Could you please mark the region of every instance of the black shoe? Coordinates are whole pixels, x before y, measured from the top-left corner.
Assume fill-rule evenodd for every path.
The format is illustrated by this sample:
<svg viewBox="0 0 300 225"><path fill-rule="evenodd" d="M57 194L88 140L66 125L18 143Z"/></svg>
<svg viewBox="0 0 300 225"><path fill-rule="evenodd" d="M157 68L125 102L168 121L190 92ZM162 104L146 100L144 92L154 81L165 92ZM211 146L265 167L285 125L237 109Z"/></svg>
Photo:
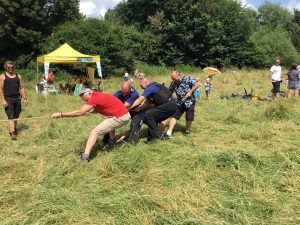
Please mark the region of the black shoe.
<svg viewBox="0 0 300 225"><path fill-rule="evenodd" d="M168 133L164 133L161 137L161 140L168 140L172 138L172 136L167 134Z"/></svg>
<svg viewBox="0 0 300 225"><path fill-rule="evenodd" d="M109 139L108 144L107 142L108 151L110 151L115 147L116 143L116 139Z"/></svg>

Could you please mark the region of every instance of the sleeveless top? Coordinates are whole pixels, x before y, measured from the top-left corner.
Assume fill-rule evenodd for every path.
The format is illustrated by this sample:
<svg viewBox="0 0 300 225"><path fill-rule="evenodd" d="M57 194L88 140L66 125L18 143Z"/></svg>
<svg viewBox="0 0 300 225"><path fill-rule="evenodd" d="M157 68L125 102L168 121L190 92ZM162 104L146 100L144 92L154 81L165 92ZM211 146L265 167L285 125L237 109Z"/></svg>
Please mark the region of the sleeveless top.
<svg viewBox="0 0 300 225"><path fill-rule="evenodd" d="M20 97L20 90L19 92L20 86L20 80L18 75L16 73L16 77L12 78L9 78L5 72L4 89L4 96L7 97Z"/></svg>
<svg viewBox="0 0 300 225"><path fill-rule="evenodd" d="M165 86L155 82L152 83L152 85L155 85L159 87L159 91L155 93L150 94L147 99L151 101L155 106L157 106L161 105L165 103L172 97L172 93L170 92L168 88L165 87Z"/></svg>

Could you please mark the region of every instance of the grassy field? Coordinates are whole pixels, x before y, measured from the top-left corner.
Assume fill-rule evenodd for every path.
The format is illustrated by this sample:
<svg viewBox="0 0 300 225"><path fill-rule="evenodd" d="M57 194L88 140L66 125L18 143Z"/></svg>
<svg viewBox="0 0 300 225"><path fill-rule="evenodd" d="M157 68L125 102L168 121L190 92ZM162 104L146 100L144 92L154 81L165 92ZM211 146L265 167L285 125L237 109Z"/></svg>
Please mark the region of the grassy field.
<svg viewBox="0 0 300 225"><path fill-rule="evenodd" d="M19 141L12 141L8 138L6 122L1 122L0 151L0 224L151 224L163 225L180 224L185 225L208 224L300 224L300 98L282 99L278 101L250 101L239 99L220 99L220 95L229 95L233 93L243 93L245 87L249 92L252 87L255 94L268 97L271 87L268 77L268 70L252 71L236 71L228 70L212 79L212 92L208 101L202 94L197 103L196 114L191 135L185 137L182 133L185 124L184 117L178 122L172 140L158 142L150 145L145 143L146 125L143 126L142 137L136 146L121 144L112 152L103 151L100 136L90 163L82 165L79 160L79 154L84 150L89 131L104 118L95 114L77 118L65 118L57 120L46 118L19 121ZM35 94L33 83L26 83L30 104L24 107L21 117L26 118L44 116L59 111L69 111L80 107L83 103L79 97L62 95L45 97ZM167 69L143 68L153 81L170 83ZM105 92L112 93L118 89L123 78L112 78L103 80L102 87ZM186 72L204 80L205 74L192 70ZM0 119L4 120L6 117L3 109L0 113ZM136 80L133 85L139 90ZM286 89L284 83L282 89Z"/></svg>

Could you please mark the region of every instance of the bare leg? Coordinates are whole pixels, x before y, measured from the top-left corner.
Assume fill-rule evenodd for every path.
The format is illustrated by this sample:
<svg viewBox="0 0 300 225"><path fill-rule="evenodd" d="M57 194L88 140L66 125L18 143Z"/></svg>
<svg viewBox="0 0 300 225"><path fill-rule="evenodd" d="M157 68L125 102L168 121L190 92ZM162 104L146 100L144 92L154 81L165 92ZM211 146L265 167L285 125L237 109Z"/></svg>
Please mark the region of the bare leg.
<svg viewBox="0 0 300 225"><path fill-rule="evenodd" d="M175 126L177 121L176 120L175 118L170 118L168 132L169 130L172 134L172 132Z"/></svg>
<svg viewBox="0 0 300 225"><path fill-rule="evenodd" d="M168 120L165 120L161 122L160 125L161 133L164 133L167 125Z"/></svg>
<svg viewBox="0 0 300 225"><path fill-rule="evenodd" d="M84 154L85 154L89 155L92 149L96 142L98 135L98 134L95 129L93 129L90 134L90 135L86 144L86 146Z"/></svg>
<svg viewBox="0 0 300 225"><path fill-rule="evenodd" d="M293 90L289 89L288 90L287 98L290 98L293 94L293 92L292 94Z"/></svg>
<svg viewBox="0 0 300 225"><path fill-rule="evenodd" d="M8 125L9 125L8 129L9 127L9 132L11 132L15 131L15 121L13 120L9 120Z"/></svg>

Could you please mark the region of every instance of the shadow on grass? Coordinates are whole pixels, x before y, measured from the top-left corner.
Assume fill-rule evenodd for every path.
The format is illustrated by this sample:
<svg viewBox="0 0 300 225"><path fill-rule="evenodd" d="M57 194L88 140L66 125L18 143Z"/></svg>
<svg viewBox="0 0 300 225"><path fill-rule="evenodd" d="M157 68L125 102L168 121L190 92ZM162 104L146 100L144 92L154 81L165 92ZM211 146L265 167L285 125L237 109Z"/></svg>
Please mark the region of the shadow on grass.
<svg viewBox="0 0 300 225"><path fill-rule="evenodd" d="M30 127L26 124L21 123L17 125L18 132L22 132L22 131L30 129L28 128Z"/></svg>

